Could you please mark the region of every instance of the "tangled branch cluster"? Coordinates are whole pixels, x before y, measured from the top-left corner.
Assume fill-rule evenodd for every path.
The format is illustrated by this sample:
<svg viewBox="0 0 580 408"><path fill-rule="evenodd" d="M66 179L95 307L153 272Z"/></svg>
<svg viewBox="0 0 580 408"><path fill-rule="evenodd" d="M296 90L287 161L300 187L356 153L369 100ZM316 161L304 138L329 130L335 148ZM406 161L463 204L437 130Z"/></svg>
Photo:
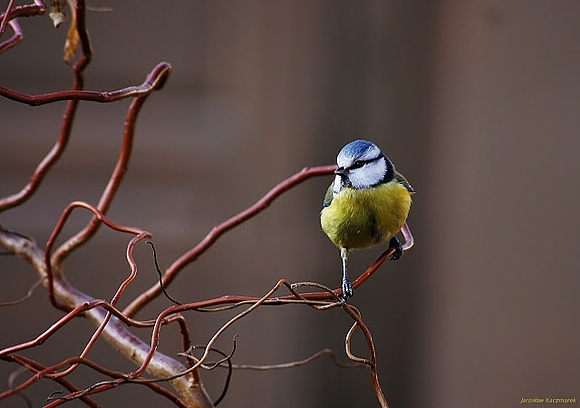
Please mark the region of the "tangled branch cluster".
<svg viewBox="0 0 580 408"><path fill-rule="evenodd" d="M155 320L135 320L134 316L163 291L180 272L213 245L220 236L261 212L286 191L313 177L332 174L335 165L306 168L277 185L251 207L214 227L202 241L174 261L163 273L159 283L140 294L122 310L117 308L118 302L138 273L138 267L133 258L133 249L138 242L151 237L149 232L116 223L105 216L121 185L131 157L135 133L135 126L141 107L153 92L161 89L171 72L171 66L164 61L155 66L142 84L108 92L84 90L83 72L92 59L91 45L85 25L85 1L69 2L71 26L68 33L65 59L70 59L79 47L81 55L72 66L73 80L71 89L39 95L28 95L0 86L0 95L16 102L35 106L60 101L67 101L60 133L53 147L39 163L27 184L19 192L0 198L0 213L26 203L42 183L45 176L65 152L80 101L107 103L131 98L132 102L127 110L122 145L117 162L97 205L77 201L70 203L64 210L44 247L22 233L9 230L0 224L0 243L8 252L19 256L37 272L39 280L31 290L42 283L52 305L66 313L36 338L0 350L0 360L17 364L32 375L19 384L11 383L8 389L0 393L0 399L23 395L27 388L39 381L52 380L62 385L69 392L50 395L45 406L55 407L77 398L90 407L100 406L91 396L129 383L140 384L161 395L179 407L214 407L222 397L213 402L204 390L200 370L218 367L266 369L287 368L305 364L324 354L334 355L328 350L324 350L307 359L277 366L236 366L232 364L231 355L216 349L215 344L224 331L260 307L269 306L302 305L323 311L339 307L353 319L353 325L346 335L346 352L350 360L369 367L374 391L381 406L388 407L377 374L375 346L370 332L357 308L340 300L341 289L333 290L312 282L290 283L282 278L262 297L227 296L171 306L159 311ZM91 240L101 226L132 236L126 247L126 258L131 271L109 300L97 299L73 286L65 277L63 266L73 252ZM44 342L80 315L86 317L97 327L80 353L50 366L20 354L26 350L42 346ZM205 345L194 347L191 341L190 330L183 314L190 311L218 312L235 308L244 309L220 327ZM37 0L33 4L16 6L12 0L0 18L0 40L8 27L12 30L12 37L0 42L0 54L22 41L22 31L16 18L45 15L48 9L43 1ZM98 364L87 357L98 338L103 339L137 366L133 372L119 372ZM161 329L170 324L177 324L180 330L183 353L176 357L164 355L158 351ZM82 229L59 246L54 246L72 212L80 210L89 211L93 217ZM80 366L87 367L111 379L81 389L67 378ZM361 331L368 347L368 357L356 357L350 350L351 339L357 328ZM389 248L353 284L357 288L368 279L393 252ZM130 332L129 327L149 330L151 341L145 342ZM64 12L65 4L61 1L52 1L51 17ZM403 230L405 251L413 245L412 237L406 225ZM213 351L222 354L222 360L211 363L208 358ZM164 387L159 383L170 383L173 389ZM195 356L193 350L202 350L201 356ZM7 307L15 303L5 302L2 306ZM304 287L313 291L301 293Z"/></svg>

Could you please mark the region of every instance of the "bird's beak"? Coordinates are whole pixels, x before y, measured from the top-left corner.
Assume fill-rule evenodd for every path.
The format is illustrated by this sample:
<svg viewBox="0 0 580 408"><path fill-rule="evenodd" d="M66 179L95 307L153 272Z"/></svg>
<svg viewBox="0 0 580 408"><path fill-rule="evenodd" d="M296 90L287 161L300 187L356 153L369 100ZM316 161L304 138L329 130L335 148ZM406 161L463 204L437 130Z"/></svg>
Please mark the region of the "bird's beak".
<svg viewBox="0 0 580 408"><path fill-rule="evenodd" d="M348 171L344 168L342 167L338 167L334 172L334 174L342 176L346 176Z"/></svg>

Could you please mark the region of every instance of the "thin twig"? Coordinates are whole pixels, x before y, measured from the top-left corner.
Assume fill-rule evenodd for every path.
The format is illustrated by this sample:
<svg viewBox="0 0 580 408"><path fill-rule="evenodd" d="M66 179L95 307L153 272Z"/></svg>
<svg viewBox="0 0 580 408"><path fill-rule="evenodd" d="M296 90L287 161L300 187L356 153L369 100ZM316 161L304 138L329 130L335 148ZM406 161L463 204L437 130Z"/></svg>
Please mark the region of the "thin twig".
<svg viewBox="0 0 580 408"><path fill-rule="evenodd" d="M125 122L125 127L122 148L117 163L113 172L97 206L98 210L102 213L105 214L109 208L120 186L124 176L128 169L128 165L133 148L133 144L137 117L143 105L151 93L147 93L134 99L129 108ZM61 245L54 255L52 261L55 265L59 265L77 248L89 240L98 230L100 223L97 217L93 217L87 226L74 236ZM159 64L148 76L147 81L154 84L150 89L151 92L157 88L164 77L169 74L170 70L167 64Z"/></svg>
<svg viewBox="0 0 580 408"><path fill-rule="evenodd" d="M233 341L233 346L232 351L228 354L219 349L214 347L211 351L221 354L223 358L212 364L208 365L203 364L202 367L207 370L212 370L217 367L223 367L223 364L226 364L228 371L221 394L213 403L216 407L224 399L227 393L231 379L233 371L233 366L231 359L235 353L237 346L237 342L236 342L238 335L235 335ZM192 353L193 349L197 348L205 350L207 347L204 345L200 345L196 346L192 346L187 352L177 354L184 356L190 360L195 364L198 360Z"/></svg>
<svg viewBox="0 0 580 408"><path fill-rule="evenodd" d="M221 326L207 343L205 352L196 364L192 366L189 370L195 369L205 362L214 344L224 331L236 322L251 313L268 299L274 293L282 286L290 287L290 283L283 279L277 282L275 286L248 308L238 314ZM172 314L188 310L191 307L187 304L183 304L170 307L158 314L151 338L150 347L150 351L139 368L132 374L138 377L146 368L154 354L159 344L159 334L162 321L168 316Z"/></svg>
<svg viewBox="0 0 580 408"><path fill-rule="evenodd" d="M163 284L166 288L184 267L195 260L208 249L225 233L258 214L264 210L277 198L285 192L306 180L313 177L331 174L336 169L335 165L305 168L277 185L253 205L245 210L213 228L199 244L179 257L166 271L163 277ZM162 292L160 286L156 284L140 295L130 304L123 311L127 316L132 317L148 303Z"/></svg>
<svg viewBox="0 0 580 408"><path fill-rule="evenodd" d="M36 374L48 368L47 367L29 358L16 354L12 354L8 356L0 357L5 360L14 362L20 365L24 368ZM9 389L0 395L0 399L7 397L7 396L17 394L26 388L25 384L21 384L18 386L11 385ZM73 392L81 389L66 378L57 378L53 380ZM101 405L91 398L85 395L81 400L89 407L97 408L101 408ZM30 378L27 382L31 382ZM36 376L31 377L36 379Z"/></svg>
<svg viewBox="0 0 580 408"><path fill-rule="evenodd" d="M216 312L231 309L248 304L252 304L261 298L249 296L235 295L226 295L215 298L184 304L188 310L193 310L201 312ZM390 257L394 251L392 247L385 251L353 282L353 286L357 288L369 279ZM342 293L342 289L338 288L331 291L301 293L300 297L314 304L319 301L321 306L325 305L327 300L336 300ZM273 306L286 303L292 303L297 301L295 295L287 295L289 296L275 297L265 300L263 304ZM411 248L413 241L410 231L406 223L402 230L403 236L410 241L405 241L402 245L405 252ZM122 312L128 316L132 315L134 310L133 305L140 306L140 301L147 302L143 299L138 298ZM302 284L293 284L292 287L298 287ZM307 286L313 283L303 283ZM145 297L146 293L141 295ZM164 283L168 282L164 279ZM147 293L153 289L151 288Z"/></svg>
<svg viewBox="0 0 580 408"><path fill-rule="evenodd" d="M159 278L159 284L165 297L172 302L177 305L181 305L182 303L176 300L170 296L165 287L163 283L163 275L162 273L158 262L156 250L154 244L150 241L146 241L146 243L150 245L152 249L155 268Z"/></svg>
<svg viewBox="0 0 580 408"><path fill-rule="evenodd" d="M16 206L27 200L37 189L46 174L62 155L68 143L78 105L78 101L70 100L67 104L61 128L61 132L57 141L51 150L39 164L29 182L21 191L17 193L0 200L0 212ZM77 62L73 68L74 73L73 90L78 90L83 89L84 85L83 71L91 60L90 45L84 44L88 42L88 35L84 26L84 0L79 0L77 4L80 16L77 29L83 43L83 52L88 50L89 54L84 56ZM84 33L80 33L83 28Z"/></svg>
<svg viewBox="0 0 580 408"><path fill-rule="evenodd" d="M35 289L42 284L42 279L38 279L29 289L27 293L22 297L19 299L11 301L0 302L0 307L13 306L24 302L29 299L32 295Z"/></svg>
<svg viewBox="0 0 580 408"><path fill-rule="evenodd" d="M15 382L18 376L28 371L25 367L20 367L14 371L9 375L8 380L8 388L12 388L15 386ZM23 392L17 392L15 395L24 401L29 408L33 408L33 406L32 402L28 396Z"/></svg>
<svg viewBox="0 0 580 408"><path fill-rule="evenodd" d="M344 368L356 368L365 367L365 364L353 363L345 363L339 360L333 350L329 349L323 349L301 360L297 360L285 363L265 365L239 364L233 364L234 369L246 370L267 371L273 370L288 369L306 365L323 356L328 355L331 360L336 366Z"/></svg>
<svg viewBox="0 0 580 408"><path fill-rule="evenodd" d="M359 310L351 304L343 303L342 306L345 311L355 320L355 325L349 331L350 336L352 336L352 332L356 326L360 328L365 338L369 352L369 359L360 359L360 361L366 360L365 362L370 368L371 377L375 394L382 408L390 408L382 389L378 375L378 371L376 365L376 347L370 331L364 321L363 321ZM347 334L347 340L345 340L345 347L349 355L353 357L355 356L350 352L350 339Z"/></svg>
<svg viewBox="0 0 580 408"><path fill-rule="evenodd" d="M98 92L77 90L61 91L36 97L29 97L42 103L37 104L49 103L58 100L68 100L66 111L60 136L50 152L43 159L34 172L27 185L19 192L0 199L0 212L19 205L28 199L37 189L47 173L58 160L67 146L78 101L83 99L101 102L112 102L131 97L137 97L147 95L153 91L161 88L165 82L171 70L171 66L164 62L157 65L150 73L141 85L126 88L110 92ZM14 92L0 87L0 95L13 99ZM130 128L128 123L124 132L134 132L134 124ZM136 112L129 111L134 115L129 115L127 119L136 118Z"/></svg>
<svg viewBox="0 0 580 408"><path fill-rule="evenodd" d="M175 395L152 381L145 379L131 379L127 374L105 368L94 362L85 358L75 357L69 358L58 363L52 366L43 366L33 360L27 358L16 354L12 354L1 358L11 361L16 362L27 368L36 374L23 383L0 394L0 399L20 391L26 388L33 383L37 382L41 378L52 378L72 392L70 394L56 399L46 407L61 405L64 402L80 398L86 403L93 400L86 396L98 392L102 392L120 385L131 383L141 384L149 388L155 392L167 398L179 407L187 407L187 404L180 399ZM81 389L74 385L64 378L60 377L53 378L50 374L67 366L81 364L90 368L108 377L115 378L111 381L103 381L85 389ZM101 407L95 402L96 406Z"/></svg>
<svg viewBox="0 0 580 408"><path fill-rule="evenodd" d="M62 272L62 268L60 264L55 264L52 260L54 256L51 257L52 248L73 210L77 208L83 208L91 212L96 220L114 230L121 232L132 234L140 239L151 236L151 234L140 229L123 226L115 223L109 219L97 208L85 202L76 201L69 204L63 212L51 234L46 244L44 253L47 282L47 290L52 303L57 307L62 308L64 307L57 302L54 291L54 282L61 279ZM136 266L131 254L134 242L130 241L127 251L127 259L132 271ZM116 297L120 296L119 293Z"/></svg>

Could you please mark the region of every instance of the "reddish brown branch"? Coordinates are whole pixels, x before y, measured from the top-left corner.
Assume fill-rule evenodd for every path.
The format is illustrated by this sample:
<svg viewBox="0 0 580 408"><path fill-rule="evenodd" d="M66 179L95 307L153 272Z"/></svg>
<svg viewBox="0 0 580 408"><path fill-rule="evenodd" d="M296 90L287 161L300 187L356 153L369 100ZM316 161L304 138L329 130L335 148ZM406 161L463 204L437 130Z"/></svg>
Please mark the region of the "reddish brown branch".
<svg viewBox="0 0 580 408"><path fill-rule="evenodd" d="M34 339L29 341L20 343L0 350L0 358L2 358L13 353L14 353L42 345L44 342L76 317L81 316L86 312L100 306L104 307L110 311L112 309L108 307L107 308L108 302L101 300L92 300L94 301L84 303L76 307L50 326L50 328L45 331ZM119 311L118 315L123 315Z"/></svg>
<svg viewBox="0 0 580 408"><path fill-rule="evenodd" d="M16 21L11 21L7 23L11 28L14 34L8 39L0 44L0 54L9 49L15 46L22 41L23 37L23 33L20 24ZM2 88L0 86L0 91Z"/></svg>
<svg viewBox="0 0 580 408"><path fill-rule="evenodd" d="M335 165L308 168L304 169L280 183L271 190L252 206L213 228L199 244L176 260L166 271L163 277L163 286L167 286L186 265L194 261L210 247L225 233L256 215L268 207L275 199L288 190L310 178L318 176L329 175L336 169ZM128 316L132 317L151 300L160 294L162 290L160 285L155 285L139 296L122 311ZM390 248L381 254L370 267L353 282L353 287L357 288L369 279L394 252L394 248ZM231 295L227 295L219 298L198 302L199 309L226 304L258 300L254 297ZM406 223L401 231L404 238L403 251L408 251L413 246L414 242L411 232ZM306 300L330 300L333 295L325 292L316 292L301 294ZM336 289L333 294L339 297L342 293L342 289ZM289 296L281 299L287 300L293 297ZM273 305L277 300L272 300ZM269 300L266 304L270 304Z"/></svg>
<svg viewBox="0 0 580 408"><path fill-rule="evenodd" d="M0 38L4 33L7 26L9 24L13 31L13 35L7 40L0 43L0 54L8 49L13 47L21 41L22 41L23 35L21 28L17 21L13 21L10 16L12 8L13 8L14 0L10 0L8 3L7 8L4 14L0 15Z"/></svg>
<svg viewBox="0 0 580 408"><path fill-rule="evenodd" d="M328 301L323 304L318 300L311 300L298 293L292 288L296 287L282 278L266 295L252 301L247 301L251 306L240 313L221 326L219 330L214 334L205 347L204 353L190 369L200 366L204 363L218 338L227 329L236 322L251 313L258 307L265 304L305 304L320 310L324 310L340 306L353 318L355 324L347 335L345 344L347 353L352 360L369 365L374 392L382 408L389 408L381 386L376 365L376 348L370 331L363 320L360 312L355 306L339 301L338 295L329 289L324 289L326 293L333 301ZM138 377L147 366L149 357L153 355L159 343L159 333L162 321L174 313L179 313L189 310L195 310L199 302L193 304L178 305L169 307L159 314L151 338L151 348L141 367L131 374ZM360 328L365 338L369 352L369 359L354 357L350 351L350 339L356 327ZM271 297L282 287L286 287L293 295L281 297ZM317 288L322 286L318 284L313 285ZM289 298L294 299L292 303Z"/></svg>
<svg viewBox="0 0 580 408"><path fill-rule="evenodd" d="M76 19L76 30L79 36L83 55L74 67L75 72L82 72L90 62L93 56L92 47L89 39L89 35L86 26L86 7L85 0L76 0L75 21Z"/></svg>
<svg viewBox="0 0 580 408"><path fill-rule="evenodd" d="M116 166L102 195L97 207L102 214L106 213L110 206L122 182L124 176L127 171L132 152L137 118L141 109L151 92L155 90L164 83L166 78L170 72L170 65L161 62L148 76L146 82L150 84L149 92L135 98L131 104L126 117L124 135L121 150ZM56 265L60 265L69 254L93 236L96 232L100 224L97 216L93 218L85 228L67 241L56 251L52 261Z"/></svg>
<svg viewBox="0 0 580 408"><path fill-rule="evenodd" d="M0 350L0 358L10 354L42 345L47 340L76 317L84 316L86 312L96 308L103 308L128 326L141 328L152 327L156 324L156 320L146 321L139 321L128 318L108 302L101 299L96 299L82 304L70 311L33 340L27 342L23 342ZM184 351L188 349L190 345L190 336L188 330L182 329L186 326L184 318L178 314L173 314L160 322L160 325L165 325L177 321L180 327L183 339L183 347Z"/></svg>
<svg viewBox="0 0 580 408"><path fill-rule="evenodd" d="M259 298L251 296L237 295L225 295L217 298L203 300L182 305L188 310L194 310L202 312L224 310L219 306L228 305L225 309L239 306L257 301ZM352 284L356 288L360 286L374 275L374 274L394 252L393 248L385 250ZM310 301L328 301L334 299L342 294L342 290L338 288L329 293L329 291L301 293L300 296L304 299ZM294 295L288 295L264 300L263 304L273 306L289 302L296 298ZM406 239L402 245L405 252L409 250L413 245L414 241L410 230L406 223L401 231ZM128 316L132 316L132 313L127 313L127 309L132 306L130 305L122 312Z"/></svg>
<svg viewBox="0 0 580 408"><path fill-rule="evenodd" d="M158 316L153 332L149 351L142 361L142 365L136 372L132 373L131 377L137 376L148 367L155 353L159 339L161 325L177 313L187 310L194 310L229 303L253 303L252 307L241 314L240 318L262 304L282 304L297 298L312 301L326 299L335 299L337 295L336 291L332 293L309 293L300 295L293 291L292 287L287 281L281 281L273 290L264 297L259 299L237 296L228 296L216 299L168 308ZM42 344L46 338L65 324L86 308L80 308L57 324L53 325L50 333L46 333L28 344L24 343L13 349L4 350L2 354L19 350L30 346ZM362 282L372 275L390 254L387 250L366 272L358 279ZM107 219L95 209L91 209L109 227L125 232L138 233L139 230L118 226ZM272 298L271 296L282 283L294 293L290 296ZM54 242L67 217L64 214L48 244L46 253L50 254L50 243ZM375 385L378 386L378 377L373 363L371 367ZM412 246L412 238L408 238L404 245L406 251ZM208 345L208 351L212 343L227 326L225 324ZM83 203L74 203L70 207L68 214L75 206L90 207ZM403 232L406 237L411 237L406 226ZM370 336L370 332L361 325L366 336ZM96 307L97 303L84 305L88 308ZM370 344L369 348L374 354L374 344ZM376 391L379 400L383 399L380 392ZM201 364L204 359L199 359ZM189 368L194 369L195 365Z"/></svg>
<svg viewBox="0 0 580 408"><path fill-rule="evenodd" d="M349 304L343 303L342 305L344 310L355 320L355 325L361 329L365 338L369 352L369 358L367 364L370 368L371 377L375 394L382 408L389 408L388 404L380 383L376 363L376 348L370 331L362 318L360 311L355 307ZM352 354L350 352L350 338L347 334L347 338L345 342L345 346L350 357L355 361L362 362L362 359L352 358ZM350 330L349 334L353 332Z"/></svg>
<svg viewBox="0 0 580 408"><path fill-rule="evenodd" d="M192 370L202 365L208 357L214 343L221 334L230 326L238 320L246 316L269 299L280 287L285 286L292 290L291 285L287 280L282 279L267 293L262 297L252 302L250 306L224 324L214 335L207 344L203 356L198 359L197 363L192 366L188 370ZM137 370L132 373L133 376L139 376L147 367L159 344L160 336L160 329L163 321L172 315L181 312L194 309L196 305L186 304L176 305L167 308L158 314L154 328L151 336L150 349L142 364Z"/></svg>
<svg viewBox="0 0 580 408"><path fill-rule="evenodd" d="M36 191L46 174L59 159L67 146L78 102L88 94L106 95L104 102L111 102L130 97L139 97L143 98L162 87L171 71L171 66L164 62L156 66L141 85L110 92L96 92L75 90L58 92L39 96L41 98L48 97L43 103L49 103L52 96L58 96L58 100L69 100L64 117L62 129L58 140L52 149L37 167L27 185L19 192L10 196L0 199L0 212L19 205L25 201ZM139 103L135 102L129 110L127 118L128 122L125 127L124 150L119 159L117 169L112 178L117 174L126 171L123 167L127 163L129 151L126 151L127 146L131 144L135 128L135 122L139 110L145 99L139 99ZM102 101L97 98L92 99L86 96L86 100ZM0 95L7 96L2 93L4 89L0 87ZM117 186L109 186L109 192L112 187ZM122 181L118 179L115 183Z"/></svg>
<svg viewBox="0 0 580 408"><path fill-rule="evenodd" d="M162 62L153 69L145 82L139 85L111 91L66 90L47 93L39 95L30 95L21 93L4 87L0 87L0 95L8 99L33 106L37 106L60 101L74 100L81 101L89 101L103 103L109 103L114 102L132 97L137 97L147 95L153 91L161 88L168 76L171 66L167 62Z"/></svg>
<svg viewBox="0 0 580 408"><path fill-rule="evenodd" d="M3 360L17 363L23 367L36 374L47 369L47 367L33 360L23 356L15 354L11 354L9 355L0 357ZM34 376L28 380L25 386L22 384L16 387L12 387L0 394L0 399L6 398L24 390L34 381L40 380L40 376ZM65 387L68 390L72 392L80 391L81 389L66 378L60 377L58 378L53 378L53 380ZM80 400L90 407L99 408L102 406L88 396L82 396Z"/></svg>
<svg viewBox="0 0 580 408"><path fill-rule="evenodd" d="M341 289L330 290L317 284L291 284L283 278L262 298L243 296L226 296L167 308L160 313L154 321L143 322L132 319L142 308L161 292L162 286L155 285L140 295L121 313L115 306L127 287L137 275L137 266L132 256L134 244L150 234L144 231L116 224L104 217L121 184L131 156L137 118L143 103L152 92L162 87L172 68L163 62L153 69L143 84L109 92L85 91L83 74L93 55L90 40L85 25L85 0L77 0L71 27L80 44L82 54L73 67L74 79L72 89L40 95L27 95L0 86L0 96L19 102L35 106L64 100L68 101L59 137L52 149L36 168L28 184L19 192L0 200L0 212L19 205L31 197L42 182L44 177L65 151L71 132L79 101L112 102L127 98L134 98L127 112L123 140L117 163L97 206L79 202L71 203L63 212L42 252L32 240L24 236L4 230L0 226L0 243L32 264L46 285L51 303L69 312L32 341L25 342L0 350L0 358L18 363L35 373L29 380L0 394L0 398L19 392L42 378L50 378L62 383L71 393L51 402L47 406L58 406L71 399L80 398L92 406L98 406L88 395L101 392L130 382L143 383L179 406L210 407L211 403L203 388L198 368L204 365L215 342L228 328L263 305L304 304L320 310L342 307L355 322L347 334L345 344L349 357L370 367L374 390L382 407L389 407L381 388L376 367L376 348L370 332L355 306L338 301ZM72 286L64 277L63 264L69 254L85 243L96 233L101 223L117 231L136 235L128 242L126 253L131 273L120 284L110 301L96 300ZM191 346L191 338L186 321L180 313L191 310L202 311L216 311L247 305L244 310L223 324L207 343L202 357L188 360L188 367L174 359L157 352L162 327L172 322L178 323L184 352ZM222 235L266 209L280 195L311 177L331 174L337 166L332 165L304 169L276 186L252 206L213 228L200 243L177 259L165 272L162 281L166 287L189 263L193 262L217 241ZM81 354L49 367L13 353L39 346L79 315L87 316L97 327ZM100 336L138 365L133 373L122 373L109 370L85 358ZM0 53L17 44L22 39L22 31L14 17L39 15L46 12L45 4L41 0L32 5L14 7L11 0L0 20L0 36L8 25L14 34L0 45ZM70 214L76 208L85 208L93 213L89 223L53 253L53 247ZM77 387L64 378L81 364L88 366L111 379L83 389ZM360 328L366 340L369 357L356 357L350 351L350 340L356 328ZM370 267L353 282L355 288L367 281L393 253L389 248ZM144 342L127 330L126 325L141 327L152 327L150 345ZM414 242L406 223L402 231L405 238L404 251L408 250ZM153 382L170 381L181 398ZM297 293L299 285L323 289L319 292ZM291 293L281 297L273 296L283 286ZM145 371L153 375L154 379L141 377ZM75 46L69 50L74 57Z"/></svg>
<svg viewBox="0 0 580 408"><path fill-rule="evenodd" d="M102 334L108 342L138 364L149 347L127 331L117 319L112 319L110 310L106 313L99 307L100 301L95 301L69 284L62 274L62 262L68 254L91 237L96 231L101 222L120 231L136 233L111 223L102 215L108 208L126 170L131 151L136 119L146 97L154 90L162 86L170 70L169 64L159 64L147 79L146 88L128 88L116 93L99 93L100 97L111 100L116 100L130 96L135 97L127 116L124 141L118 162L97 208L83 203L74 203L66 209L50 238L43 258L35 243L26 237L0 228L0 240L5 247L20 255L32 264L46 283L51 301L64 309L73 311L32 342L25 342L2 351L4 356L12 350L27 348L42 344L46 339L81 313L91 319L99 327L83 351L83 356L89 351L97 338ZM38 166L29 183L19 192L0 201L0 211L22 204L35 192L49 170L58 160L66 149L79 101L70 98L83 97L93 98L95 94L83 93L84 83L83 72L92 59L92 50L85 24L85 0L77 0L69 40L72 32L79 42L83 53L73 67L74 77L72 90L39 97L24 96L24 102L49 102L60 99L68 99L59 137L52 149ZM69 241L50 259L51 249L72 208L83 207L92 211L95 215L87 227ZM192 375L182 374L171 383L185 399L187 406L211 406L195 369ZM147 370L159 379L181 372L186 368L175 360L156 352L148 361ZM19 26L9 21L12 17L46 11L29 7L11 8L12 3L1 22L4 27L8 24L15 28L15 35L5 43L4 49L19 41ZM136 266L131 255L134 242L149 234L142 232L128 245L128 260L132 267L131 274L121 285L108 306L112 308L136 274ZM182 319L172 316L164 322L176 320L180 323L184 345L190 343L188 330ZM52 377L63 377L71 371L72 367L61 373L50 372ZM6 95L17 99L24 95L7 90Z"/></svg>
<svg viewBox="0 0 580 408"><path fill-rule="evenodd" d="M184 401L163 387L148 379L144 378L131 378L125 373L108 369L88 359L79 357L71 357L51 366L44 366L32 360L16 354L0 357L5 360L15 362L25 367L36 374L17 386L0 393L0 399L13 395L24 390L42 378L49 378L59 382L72 393L57 400L45 406L58 406L64 402L79 398L84 400L86 397L90 401L94 401L86 396L88 395L98 393L121 385L130 383L141 384L151 389L155 392L167 398L179 407L187 407ZM74 385L61 376L55 376L54 373L61 369L71 365L83 365L89 367L95 371L115 380L111 381L104 381L86 389L82 389ZM62 383L62 379L69 384Z"/></svg>
<svg viewBox="0 0 580 408"><path fill-rule="evenodd" d="M186 401L193 407L209 407L209 401L201 384L201 380L196 367L188 369L176 361L159 353L153 352L148 357L147 371L151 372L157 380L140 380L139 375L120 373L105 369L86 359L79 357L72 357L56 365L51 366L41 373L43 378L60 378L69 371L55 373L59 369L70 365L83 364L88 365L94 369L113 378L121 378L128 382L170 381ZM104 317L98 308L103 308L132 325L143 327L151 325L144 323L131 321L107 302L103 300L94 300L80 305L65 315L35 339L0 350L0 359L9 359L17 352L42 345L49 338L75 318L79 316L87 316L98 322L102 321ZM118 321L111 321L106 327L104 334L108 342L138 364L143 357L152 348L120 326ZM29 386L31 382L24 384L0 394L0 399L4 398ZM157 321L160 327L175 320L180 321L179 315L172 315L161 321ZM39 374L34 379L28 380L34 382L41 378ZM156 332L159 337L159 327Z"/></svg>
<svg viewBox="0 0 580 408"><path fill-rule="evenodd" d="M182 373L187 369L182 364L173 359L158 353L149 356L150 347L131 333L119 322L118 318L128 323L128 319L106 302L92 299L87 295L74 288L64 279L56 279L44 269L49 263L39 261L39 258L46 258L46 255L41 255L36 245L25 237L0 229L0 239L7 248L30 260L39 272L46 277L45 281L53 283L52 292L57 303L64 308L75 308L33 341L24 342L0 351L1 356L40 345L74 318L82 314L105 329L98 330L93 339L102 334L107 342L137 364L141 364L144 357L148 356L147 370L157 378L176 377L171 382L176 389L191 406L206 407L210 403L201 384L199 375L194 368L193 372L175 376L177 372ZM95 209L84 203L73 203L65 212L69 213L78 206L89 209L99 216L104 224L112 228L125 232L136 233L140 231L126 227L118 226L107 219ZM47 254L50 253L51 244L56 238L66 219L66 215L61 218L60 226L55 229L55 233L49 242ZM113 313L118 319L112 319L105 325L108 315L102 311L101 307ZM160 323L164 324L178 319L174 314ZM184 342L188 344L189 338L184 336ZM92 343L88 343L86 350L90 349ZM128 262L135 262L128 255ZM122 293L122 286L117 293ZM131 246L127 251L131 254Z"/></svg>
<svg viewBox="0 0 580 408"><path fill-rule="evenodd" d="M0 18L4 18L8 20L11 20L17 17L31 17L41 15L46 13L47 8L43 0L34 0L34 4L15 6L17 7L7 7L8 14L4 13L0 15Z"/></svg>
<svg viewBox="0 0 580 408"><path fill-rule="evenodd" d="M45 157L38 166L28 184L19 192L0 201L0 210L4 210L18 205L25 201L35 192L46 174L52 166L56 163L63 153L68 143L74 119L78 105L78 101L70 100L67 104L64 116L60 135L58 140L51 150ZM84 56L74 67L74 74L73 89L76 90L82 89L84 84L83 75L83 71L90 60L90 56ZM88 42L88 35L85 29L85 34L78 33L84 41ZM84 1L79 1L77 7L78 8L84 9ZM83 50L88 48L90 51L90 46L83 46ZM84 17L84 12L80 14ZM43 13L47 10L44 8Z"/></svg>
<svg viewBox="0 0 580 408"><path fill-rule="evenodd" d="M285 192L306 180L313 177L331 174L336 169L335 165L306 168L280 183L272 189L264 196L252 206L231 218L213 228L200 243L177 259L166 271L163 277L163 285L167 286L185 266L194 261L217 241L223 234L256 215L267 208L273 201ZM149 302L161 293L161 289L160 285L154 285L135 299L123 312L129 317L133 316Z"/></svg>
<svg viewBox="0 0 580 408"><path fill-rule="evenodd" d="M14 3L15 0L9 0L6 10L3 14L0 15L0 37L4 34L9 18L10 12L13 7Z"/></svg>
<svg viewBox="0 0 580 408"><path fill-rule="evenodd" d="M51 301L56 307L63 307L57 303L54 291L54 287L55 281L62 279L62 267L51 260L51 255L52 247L66 223L73 210L77 208L83 208L88 210L93 213L96 220L114 230L135 235L137 236L131 240L127 248L127 260L131 269L131 275L121 286L113 299L112 305L114 305L125 287L134 279L137 270L137 266L133 259L132 252L133 247L136 241L148 237L152 237L150 233L139 229L118 225L110 220L98 209L84 202L73 202L66 207L51 234L45 248L45 263L48 293Z"/></svg>

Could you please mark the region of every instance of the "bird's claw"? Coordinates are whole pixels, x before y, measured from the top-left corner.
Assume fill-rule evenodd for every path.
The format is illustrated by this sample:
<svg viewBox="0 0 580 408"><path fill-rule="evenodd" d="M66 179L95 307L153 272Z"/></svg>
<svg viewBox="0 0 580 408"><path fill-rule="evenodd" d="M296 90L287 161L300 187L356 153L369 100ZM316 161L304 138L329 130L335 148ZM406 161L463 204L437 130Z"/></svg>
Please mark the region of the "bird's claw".
<svg viewBox="0 0 580 408"><path fill-rule="evenodd" d="M400 259L403 253L403 248L399 240L395 237L393 237L389 242L389 248L394 248L395 250L392 255L391 254L390 260L396 260Z"/></svg>
<svg viewBox="0 0 580 408"><path fill-rule="evenodd" d="M344 277L342 283L342 291L341 300L345 302L354 295L354 292L352 284L348 277Z"/></svg>

